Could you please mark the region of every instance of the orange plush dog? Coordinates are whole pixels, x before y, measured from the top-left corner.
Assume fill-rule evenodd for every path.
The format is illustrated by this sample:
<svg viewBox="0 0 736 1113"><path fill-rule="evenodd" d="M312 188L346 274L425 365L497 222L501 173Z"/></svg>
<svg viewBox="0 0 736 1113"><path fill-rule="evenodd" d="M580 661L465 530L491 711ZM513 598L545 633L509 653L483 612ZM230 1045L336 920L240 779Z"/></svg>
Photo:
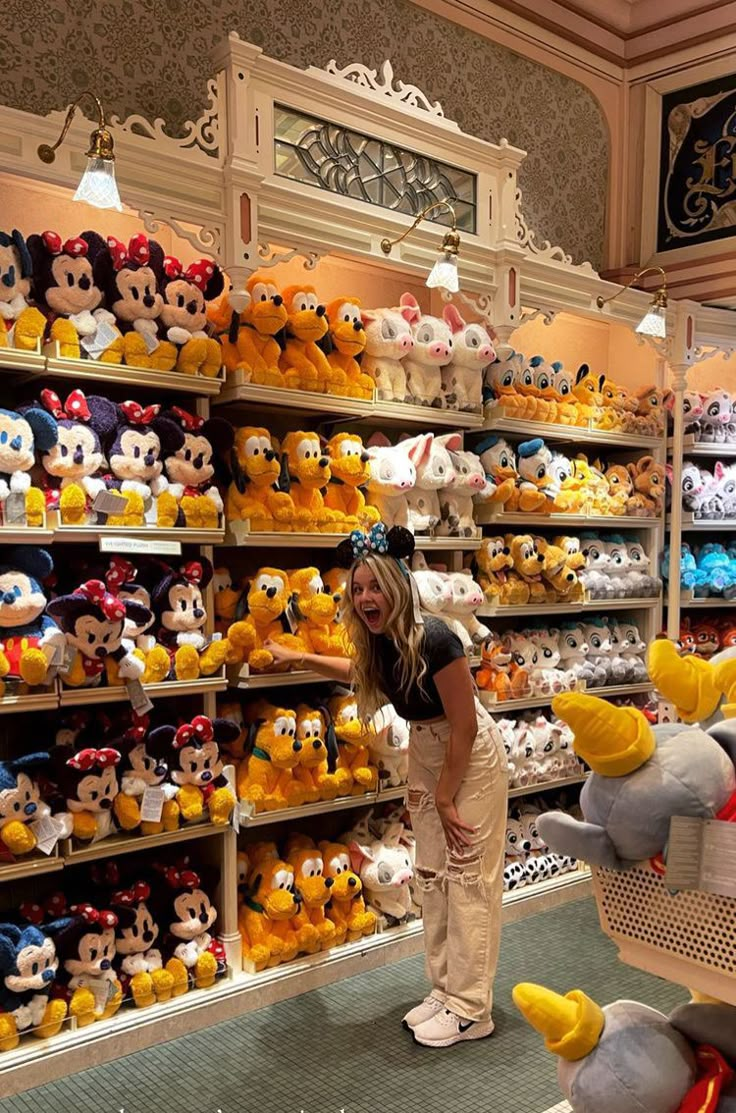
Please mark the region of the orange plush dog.
<svg viewBox="0 0 736 1113"><path fill-rule="evenodd" d="M250 381L256 384L280 387L285 385L284 377L279 367L281 349L275 337L286 327L287 313L282 297L274 283L258 273L249 276L246 286L251 301L239 316L233 312L226 294L210 317L218 329L223 351L225 366L228 371L243 370Z"/></svg>
<svg viewBox="0 0 736 1113"><path fill-rule="evenodd" d="M366 335L361 319L360 304L356 298L341 297L332 301L327 307L327 313L332 350L328 356L328 362L332 371L332 376L328 383L328 392L366 399L373 398L374 380L360 369L357 358L366 348Z"/></svg>
<svg viewBox="0 0 736 1113"><path fill-rule="evenodd" d="M285 491L275 490L280 474L279 458L268 430L260 427L245 426L237 429L231 456L231 464L233 479L228 490L226 502L226 515L228 520L249 520L251 531L287 531L293 528L296 516L293 500Z"/></svg>
<svg viewBox="0 0 736 1113"><path fill-rule="evenodd" d="M286 466L286 478L294 504L297 528L304 531L336 532L340 529L337 524L345 517L340 511L330 509L325 505L324 492L331 477L330 462L323 450L319 435L315 432L296 431L288 433L283 442L283 454Z"/></svg>
<svg viewBox="0 0 736 1113"><path fill-rule="evenodd" d="M286 386L291 389L300 389L325 393L333 373L326 356L317 343L329 331L325 307L319 304L316 292L312 286L290 286L284 290L283 296L288 315L287 320L287 340L285 349L281 355L279 364Z"/></svg>
<svg viewBox="0 0 736 1113"><path fill-rule="evenodd" d="M346 532L358 527L366 529L380 520L380 514L374 506L367 506L362 488L366 485L370 477L369 457L358 434L342 432L332 437L325 448L330 460L331 479L325 497L327 507L340 513L344 517L339 527Z"/></svg>

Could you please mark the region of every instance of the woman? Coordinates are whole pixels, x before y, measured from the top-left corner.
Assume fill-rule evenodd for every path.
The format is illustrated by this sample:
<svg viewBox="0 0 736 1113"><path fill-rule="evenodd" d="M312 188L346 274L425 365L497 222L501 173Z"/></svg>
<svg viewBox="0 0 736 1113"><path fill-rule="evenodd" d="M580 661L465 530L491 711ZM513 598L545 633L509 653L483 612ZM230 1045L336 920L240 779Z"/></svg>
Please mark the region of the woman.
<svg viewBox="0 0 736 1113"><path fill-rule="evenodd" d="M427 974L433 988L428 997L405 1016L404 1024L422 1045L441 1047L492 1035L492 991L500 939L508 777L504 749L493 720L477 700L468 662L459 639L438 619L420 614L417 589L405 560L414 551L414 536L397 526L387 532L380 522L367 535L355 530L337 549L343 563L350 563L343 617L351 645L351 659L329 658L268 643L276 661L298 663L333 679L354 683L364 721L388 701L411 723L408 804L416 842L416 877L421 889Z"/></svg>

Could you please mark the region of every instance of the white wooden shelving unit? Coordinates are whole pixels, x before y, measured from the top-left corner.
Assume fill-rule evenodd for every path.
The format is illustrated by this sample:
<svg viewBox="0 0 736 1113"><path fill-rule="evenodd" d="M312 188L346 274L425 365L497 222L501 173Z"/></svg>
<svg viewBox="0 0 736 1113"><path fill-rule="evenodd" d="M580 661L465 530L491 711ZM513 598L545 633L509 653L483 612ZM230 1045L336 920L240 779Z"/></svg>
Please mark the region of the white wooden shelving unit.
<svg viewBox="0 0 736 1113"><path fill-rule="evenodd" d="M502 138L497 145L466 134L420 91L359 64L302 71L267 57L261 49L232 35L217 52L209 110L178 139L168 135L163 121L114 120L118 175L123 198L151 235L165 224L197 255L216 255L237 292L254 270L303 259L307 282L319 259L350 260L385 276L423 282L435 260L440 238L436 224L423 223L386 258L379 242L407 231L410 215L287 177L277 157L279 113L284 110L375 138L469 176L475 219L462 222L460 309L491 324L501 345L531 316L561 311L600 319L595 297L615 292L588 264L574 265L559 247L538 245L524 218L516 172L525 155ZM231 972L214 986L144 1010L125 1009L112 1020L65 1032L47 1043L24 1039L16 1051L0 1053L0 1087L5 1095L227 1018L413 952L421 946L420 923L254 976L242 971L237 926L237 836L234 829L203 829L158 838L158 847L193 839L219 870L218 924ZM0 352L0 372L11 380L67 379L195 395L198 414L206 417L211 403L236 419L271 413L300 423L305 417L392 429L502 430L510 437L542 435L549 441L636 451L660 451L650 438L627 438L583 428L513 425L492 413L485 418L420 407L267 390L236 378L226 382L62 359L49 349L41 353ZM38 162L36 146L54 141L65 118L61 110L42 118L16 109L0 108L0 173L39 180L68 197L79 177L78 151L87 148L89 123L76 117L53 165ZM666 319L670 339L660 350L675 375L675 443L682 443L682 396L686 371L701 349L726 350L736 346L736 325L728 312L672 301ZM488 527L633 529L641 532L655 567L665 528L659 521L563 517L531 522L509 515L487 522ZM589 878L582 872L508 895L505 914L515 916L587 892ZM0 872L0 881L31 883L113 848L102 844ZM297 552L331 548L336 538L251 534L244 544L241 533L228 553L288 548L291 567ZM3 531L0 542L100 544L104 529L69 529L54 523L38 531ZM650 302L647 294L631 289L605 308L604 319L634 327ZM480 539L429 538L420 545L458 569ZM226 541L222 531L155 531L160 541L201 545L209 556ZM303 682L315 683L314 676L249 677L240 670L228 682L245 693ZM5 701L0 711L52 710L60 705L57 693ZM209 686L189 689L207 714L214 713L219 677ZM662 618L658 601L633 608L647 617L646 635L652 636ZM675 511L672 532L682 525Z"/></svg>

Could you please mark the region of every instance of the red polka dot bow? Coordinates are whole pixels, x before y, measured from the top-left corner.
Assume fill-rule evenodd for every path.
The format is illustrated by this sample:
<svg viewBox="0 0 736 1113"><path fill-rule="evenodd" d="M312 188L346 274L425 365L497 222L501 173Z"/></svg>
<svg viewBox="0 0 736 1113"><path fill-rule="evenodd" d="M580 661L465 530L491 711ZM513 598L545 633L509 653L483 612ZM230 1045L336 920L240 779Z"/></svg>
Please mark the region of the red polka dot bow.
<svg viewBox="0 0 736 1113"><path fill-rule="evenodd" d="M112 556L109 568L105 576L106 583L111 592L117 593L125 583L131 583L135 580L137 573L137 569L128 561L118 556Z"/></svg>
<svg viewBox="0 0 736 1113"><path fill-rule="evenodd" d="M87 748L80 751L66 762L67 766L77 770L86 771L95 767L105 768L119 763L121 756L119 752L111 748L100 748L102 749Z"/></svg>
<svg viewBox="0 0 736 1113"><path fill-rule="evenodd" d="M193 745L200 748L204 743L212 740L214 733L212 722L208 717L201 715L196 717L189 723L182 724L177 730L172 744L175 749L179 749L187 745Z"/></svg>
<svg viewBox="0 0 736 1113"><path fill-rule="evenodd" d="M179 888L194 889L199 887L200 883L200 878L198 874L191 870L171 866L164 869L164 878L171 887Z"/></svg>
<svg viewBox="0 0 736 1113"><path fill-rule="evenodd" d="M142 266L148 264L150 257L150 244L148 239L142 232L131 237L127 249L124 243L112 236L107 237L108 250L112 259L114 270L119 271L129 262L133 262Z"/></svg>
<svg viewBox="0 0 736 1113"><path fill-rule="evenodd" d="M70 238L63 242L59 234L52 231L47 231L42 234L42 239L47 251L52 255L58 255L63 253L75 257L86 257L88 253L88 244L83 238L79 237Z"/></svg>
<svg viewBox="0 0 736 1113"><path fill-rule="evenodd" d="M215 271L215 264L209 259L200 259L193 262L184 272L181 263L176 257L166 256L164 260L164 270L167 276L172 279L179 278L189 282L202 292L204 292Z"/></svg>
<svg viewBox="0 0 736 1113"><path fill-rule="evenodd" d="M195 431L201 428L204 423L204 418L190 413L179 407L173 406L171 411L176 417L185 431Z"/></svg>
<svg viewBox="0 0 736 1113"><path fill-rule="evenodd" d="M24 902L20 905L19 911L24 918L35 925L39 925L47 919L53 919L64 915L67 911L66 899L63 893L55 892L42 903L30 901Z"/></svg>
<svg viewBox="0 0 736 1113"><path fill-rule="evenodd" d="M203 578L204 570L201 562L195 561L190 561L183 565L180 570L182 577L188 582L192 584L199 584Z"/></svg>
<svg viewBox="0 0 736 1113"><path fill-rule="evenodd" d="M84 393L78 389L71 392L67 397L66 402L62 404L60 397L53 391L47 388L41 391L41 403L57 420L67 419L85 422L90 420L91 414Z"/></svg>
<svg viewBox="0 0 736 1113"><path fill-rule="evenodd" d="M99 606L106 618L110 621L122 621L125 617L125 605L117 596L107 591L104 583L99 580L91 580L79 586L77 592Z"/></svg>
<svg viewBox="0 0 736 1113"><path fill-rule="evenodd" d="M124 736L127 740L139 743L145 739L150 723L150 719L148 715L138 715L135 711L132 715L132 723L125 732Z"/></svg>
<svg viewBox="0 0 736 1113"><path fill-rule="evenodd" d="M85 904L73 905L70 910L74 915L79 915L89 924L97 924L106 929L115 927L118 922L118 918L115 913L109 910L101 910L95 909L91 904L83 903Z"/></svg>
<svg viewBox="0 0 736 1113"><path fill-rule="evenodd" d="M111 901L114 905L131 906L147 899L150 895L150 887L145 881L138 881L132 885L129 889L114 892L111 897Z"/></svg>
<svg viewBox="0 0 736 1113"><path fill-rule="evenodd" d="M143 425L149 425L158 415L161 408L160 404L155 404L144 407L134 401L129 400L120 404L120 408L123 412L128 421L132 424Z"/></svg>

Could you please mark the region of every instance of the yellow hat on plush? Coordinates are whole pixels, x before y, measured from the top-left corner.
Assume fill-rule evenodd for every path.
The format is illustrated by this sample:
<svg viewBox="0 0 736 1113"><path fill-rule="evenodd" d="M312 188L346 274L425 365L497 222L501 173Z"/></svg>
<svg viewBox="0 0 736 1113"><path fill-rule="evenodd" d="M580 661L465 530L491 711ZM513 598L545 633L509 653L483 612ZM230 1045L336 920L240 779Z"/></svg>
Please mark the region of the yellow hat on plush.
<svg viewBox="0 0 736 1113"><path fill-rule="evenodd" d="M574 1061L584 1058L597 1046L605 1024L604 1012L596 1003L580 990L573 990L563 996L542 986L531 983L520 983L512 991L513 1000L529 1024L544 1036L547 1049L565 1060Z"/></svg>
<svg viewBox="0 0 736 1113"><path fill-rule="evenodd" d="M552 704L553 712L571 727L575 736L573 745L576 754L586 762L595 773L608 777L620 777L632 773L652 757L656 748L656 742L650 725L642 713L633 707L616 707L599 698L576 692L569 692L555 697Z"/></svg>
<svg viewBox="0 0 736 1113"><path fill-rule="evenodd" d="M663 697L675 706L679 718L688 723L693 723L709 719L718 708L722 693L714 667L708 662L694 655L680 656L673 642L665 638L657 638L650 644L647 657L647 669L650 677Z"/></svg>

